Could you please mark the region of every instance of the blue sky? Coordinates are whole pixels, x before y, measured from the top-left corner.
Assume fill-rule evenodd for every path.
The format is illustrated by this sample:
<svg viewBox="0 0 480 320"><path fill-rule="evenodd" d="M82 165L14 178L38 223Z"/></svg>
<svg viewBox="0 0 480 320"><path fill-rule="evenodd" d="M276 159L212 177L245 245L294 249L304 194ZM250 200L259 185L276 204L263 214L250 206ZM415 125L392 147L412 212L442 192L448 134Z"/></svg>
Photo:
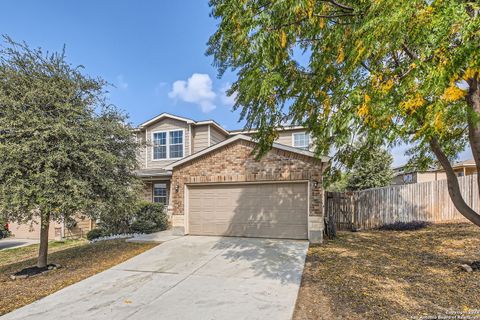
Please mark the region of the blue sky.
<svg viewBox="0 0 480 320"><path fill-rule="evenodd" d="M26 41L29 45L59 52L66 44L67 58L74 65L84 65L86 73L93 76L100 76L116 86L110 89L110 101L129 114L131 122L136 125L162 112L168 112L198 120L213 119L228 129L239 129L244 123L238 123L239 112L232 112L232 99L225 96L224 92L234 80L234 75L228 73L221 79L217 79L217 73L212 64L212 58L205 56L206 42L216 28L216 21L209 17L210 10L207 0L157 1L112 0L108 1L90 0L75 1L57 0L12 0L3 2L0 14L0 34L7 34L17 41ZM407 160L403 156L404 148L396 148L393 152L396 166L402 164ZM462 154L461 159L470 157L468 153Z"/></svg>
<svg viewBox="0 0 480 320"><path fill-rule="evenodd" d="M210 10L207 1L194 0L174 1L98 1L88 0L76 1L54 0L45 1L31 0L17 0L13 1L2 1L2 8L0 12L0 34L7 34L17 41L25 41L32 46L39 47L53 51L59 51L66 44L67 58L73 65L84 64L86 73L102 77L117 87L110 89L110 100L129 114L131 122L136 125L162 112L169 112L199 120L213 118L230 129L242 128L242 124L237 123L238 115L231 112L232 99L227 99L222 95L233 79L228 73L222 80L217 79L215 70L212 66L212 59L205 56L206 42L215 29L216 23L209 15Z"/></svg>

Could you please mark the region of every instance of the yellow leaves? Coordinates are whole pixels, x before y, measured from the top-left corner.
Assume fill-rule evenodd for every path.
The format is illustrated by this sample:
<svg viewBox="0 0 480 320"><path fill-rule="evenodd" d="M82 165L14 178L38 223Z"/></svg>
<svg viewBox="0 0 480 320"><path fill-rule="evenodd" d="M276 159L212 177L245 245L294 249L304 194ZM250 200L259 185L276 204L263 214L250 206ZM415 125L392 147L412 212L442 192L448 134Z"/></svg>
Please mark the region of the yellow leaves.
<svg viewBox="0 0 480 320"><path fill-rule="evenodd" d="M442 132L444 127L443 114L440 112L439 112L435 114L434 123L434 127L437 132Z"/></svg>
<svg viewBox="0 0 480 320"><path fill-rule="evenodd" d="M358 108L357 113L358 116L363 118L364 117L368 116L369 112L368 105L364 103L365 104L363 104Z"/></svg>
<svg viewBox="0 0 480 320"><path fill-rule="evenodd" d="M381 93L385 94L389 92L392 88L394 84L394 80L392 79L385 81L384 80L382 75L377 75L373 74L371 77L371 83L374 88L378 89Z"/></svg>
<svg viewBox="0 0 480 320"><path fill-rule="evenodd" d="M404 111L408 113L412 113L424 105L425 105L426 101L420 93L417 93L414 97L405 101L401 102L400 106Z"/></svg>
<svg viewBox="0 0 480 320"><path fill-rule="evenodd" d="M316 0L307 0L307 12L308 18L312 18L314 9L315 1Z"/></svg>
<svg viewBox="0 0 480 320"><path fill-rule="evenodd" d="M345 57L344 54L343 48L341 46L338 51L337 60L335 61L339 64L343 62Z"/></svg>
<svg viewBox="0 0 480 320"><path fill-rule="evenodd" d="M357 113L358 116L363 118L368 116L369 114L369 109L368 104L371 100L371 97L367 94L365 94L364 99L364 103L358 108Z"/></svg>
<svg viewBox="0 0 480 320"><path fill-rule="evenodd" d="M371 97L367 94L365 94L364 99L365 103L367 104L371 101Z"/></svg>
<svg viewBox="0 0 480 320"><path fill-rule="evenodd" d="M415 69L417 67L416 62L415 64L414 62L410 64L410 68L413 69Z"/></svg>
<svg viewBox="0 0 480 320"><path fill-rule="evenodd" d="M333 80L333 76L332 75L328 75L326 79L327 84L328 83L331 83Z"/></svg>
<svg viewBox="0 0 480 320"><path fill-rule="evenodd" d="M330 97L326 96L323 102L324 109L324 113L327 118L330 113L331 109L331 102Z"/></svg>
<svg viewBox="0 0 480 320"><path fill-rule="evenodd" d="M383 92L381 93L385 93L385 94L389 92L392 88L394 84L394 81L391 79L388 80L388 81L381 85L380 90Z"/></svg>
<svg viewBox="0 0 480 320"><path fill-rule="evenodd" d="M473 79L475 78L480 79L480 68L478 69L471 68L467 68L467 69L463 75L462 77L464 80Z"/></svg>
<svg viewBox="0 0 480 320"><path fill-rule="evenodd" d="M319 25L320 29L324 29L325 25L325 19L320 19Z"/></svg>
<svg viewBox="0 0 480 320"><path fill-rule="evenodd" d="M287 39L286 33L282 30L281 35L281 47L284 48L286 47Z"/></svg>
<svg viewBox="0 0 480 320"><path fill-rule="evenodd" d="M371 77L371 82L373 86L378 86L381 81L382 81L383 77L380 73L380 75L373 74Z"/></svg>
<svg viewBox="0 0 480 320"><path fill-rule="evenodd" d="M364 53L366 49L364 45L362 40L357 40L355 44L356 53L355 58L353 63L355 64L359 62L358 61L362 60L363 56L363 52Z"/></svg>
<svg viewBox="0 0 480 320"><path fill-rule="evenodd" d="M466 91L459 88L453 83L444 92L442 96L442 99L447 102L452 102L457 101L465 97L467 93Z"/></svg>

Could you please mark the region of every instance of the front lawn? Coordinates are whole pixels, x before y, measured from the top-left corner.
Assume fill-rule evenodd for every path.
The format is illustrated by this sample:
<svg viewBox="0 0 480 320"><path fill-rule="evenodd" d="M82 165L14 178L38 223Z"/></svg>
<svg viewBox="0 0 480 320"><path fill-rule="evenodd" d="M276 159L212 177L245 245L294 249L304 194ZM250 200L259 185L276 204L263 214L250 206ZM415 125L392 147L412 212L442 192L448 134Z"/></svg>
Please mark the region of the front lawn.
<svg viewBox="0 0 480 320"><path fill-rule="evenodd" d="M45 274L25 279L10 280L10 275L26 267L35 265L38 252L38 245L0 251L0 315L4 314L57 291L63 288L109 268L145 251L155 246L157 244L145 244L131 243L120 240L104 241L92 244L85 241L52 242L49 246L49 263L58 263L63 267Z"/></svg>
<svg viewBox="0 0 480 320"><path fill-rule="evenodd" d="M464 312L476 319L480 319L480 271L468 273L460 269L458 265L480 259L480 228L470 224L438 224L417 231L399 232L394 231L340 232L337 239L329 241L322 245L310 247L308 254L294 317L296 319L408 319L422 316L451 315L455 312Z"/></svg>

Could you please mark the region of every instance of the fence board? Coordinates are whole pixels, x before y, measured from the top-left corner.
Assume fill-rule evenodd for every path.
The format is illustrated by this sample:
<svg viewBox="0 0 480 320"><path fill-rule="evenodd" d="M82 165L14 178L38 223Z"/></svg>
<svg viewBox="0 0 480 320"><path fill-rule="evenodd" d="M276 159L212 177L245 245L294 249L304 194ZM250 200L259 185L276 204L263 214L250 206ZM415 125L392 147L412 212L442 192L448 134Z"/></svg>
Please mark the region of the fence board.
<svg viewBox="0 0 480 320"><path fill-rule="evenodd" d="M467 221L455 208L449 196L446 180L435 181L365 190L356 192L341 193L337 192L326 192L326 212L328 216L333 217L338 229L348 229L352 227L364 229L372 229L382 225L399 221L406 222L417 220L433 222L456 221ZM462 194L466 203L479 213L480 203L476 174L458 178Z"/></svg>

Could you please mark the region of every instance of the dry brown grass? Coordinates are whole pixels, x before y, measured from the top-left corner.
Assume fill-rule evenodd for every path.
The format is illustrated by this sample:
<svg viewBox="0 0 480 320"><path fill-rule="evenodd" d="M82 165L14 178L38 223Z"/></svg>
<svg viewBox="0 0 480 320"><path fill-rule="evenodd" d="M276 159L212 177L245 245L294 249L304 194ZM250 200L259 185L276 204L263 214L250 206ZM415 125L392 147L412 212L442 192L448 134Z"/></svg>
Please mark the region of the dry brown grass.
<svg viewBox="0 0 480 320"><path fill-rule="evenodd" d="M129 243L122 240L113 240L90 244L85 241L68 241L64 243L51 243L49 251L49 263L56 263L63 265L61 269L51 271L45 274L30 278L11 281L10 275L26 267L35 265L38 245L8 250L0 252L0 315L4 314L41 298L111 267L145 251L155 246L157 244L145 244Z"/></svg>
<svg viewBox="0 0 480 320"><path fill-rule="evenodd" d="M374 231L354 233L340 231L338 239L328 241L323 245L310 247L296 308L294 319L408 319L415 317L473 310L480 310L480 272L467 273L459 269L460 264L480 259L480 228L470 224L441 224L428 227L422 230L401 232L389 231Z"/></svg>

